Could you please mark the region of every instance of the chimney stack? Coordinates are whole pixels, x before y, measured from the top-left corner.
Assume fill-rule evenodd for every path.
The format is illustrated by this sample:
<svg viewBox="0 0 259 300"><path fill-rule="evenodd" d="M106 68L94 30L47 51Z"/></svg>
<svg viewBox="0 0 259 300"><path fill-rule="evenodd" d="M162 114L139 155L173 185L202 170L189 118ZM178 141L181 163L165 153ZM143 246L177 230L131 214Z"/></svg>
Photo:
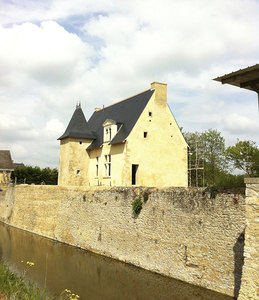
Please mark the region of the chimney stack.
<svg viewBox="0 0 259 300"><path fill-rule="evenodd" d="M154 82L152 83L151 84L151 90L154 89L155 91L155 103L157 103L159 105L166 107L167 103L167 85L166 83Z"/></svg>

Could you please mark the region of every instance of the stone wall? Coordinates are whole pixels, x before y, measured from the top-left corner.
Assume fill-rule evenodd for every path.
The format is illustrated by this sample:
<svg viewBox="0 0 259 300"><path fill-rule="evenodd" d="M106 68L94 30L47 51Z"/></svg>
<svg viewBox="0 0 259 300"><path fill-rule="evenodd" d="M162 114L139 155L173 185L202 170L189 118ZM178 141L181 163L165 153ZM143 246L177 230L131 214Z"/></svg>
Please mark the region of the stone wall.
<svg viewBox="0 0 259 300"><path fill-rule="evenodd" d="M227 194L218 194L215 198L211 198L209 193L202 189L174 188L161 189L149 188L114 188L108 189L103 187L95 188L48 186L34 186L22 185L6 192L6 196L0 199L0 220L10 225L101 254L142 267L146 269L230 295L237 295L239 289L243 260L245 217L245 202L243 195ZM142 197L143 207L138 217L133 213L131 202L138 197Z"/></svg>
<svg viewBox="0 0 259 300"><path fill-rule="evenodd" d="M243 270L242 282L241 287L240 294L237 300L250 300L259 299L259 178L245 178L246 188L246 219L245 242L244 254L245 260Z"/></svg>

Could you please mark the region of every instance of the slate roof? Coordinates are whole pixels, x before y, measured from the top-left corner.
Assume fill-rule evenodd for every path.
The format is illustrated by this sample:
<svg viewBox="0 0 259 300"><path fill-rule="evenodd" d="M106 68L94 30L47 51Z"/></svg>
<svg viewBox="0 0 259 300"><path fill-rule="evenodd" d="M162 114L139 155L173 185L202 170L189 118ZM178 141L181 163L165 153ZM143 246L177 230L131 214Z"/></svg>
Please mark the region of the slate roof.
<svg viewBox="0 0 259 300"><path fill-rule="evenodd" d="M130 133L154 92L154 90L146 90L146 91L109 106L105 107L101 110L95 111L89 120L88 123L92 131L96 132L96 139L92 143L87 149L88 150L100 147L103 143L103 124L107 119L111 119L116 121L118 127L118 131L110 143L111 145L124 142Z"/></svg>
<svg viewBox="0 0 259 300"><path fill-rule="evenodd" d="M11 171L15 169L14 168L13 162L11 158L11 155L9 150L0 150L0 170L7 170Z"/></svg>
<svg viewBox="0 0 259 300"><path fill-rule="evenodd" d="M59 140L63 139L67 137L83 138L90 139L95 139L96 137L95 133L90 129L89 125L86 120L83 112L80 105L77 105L72 117L63 135L57 139Z"/></svg>

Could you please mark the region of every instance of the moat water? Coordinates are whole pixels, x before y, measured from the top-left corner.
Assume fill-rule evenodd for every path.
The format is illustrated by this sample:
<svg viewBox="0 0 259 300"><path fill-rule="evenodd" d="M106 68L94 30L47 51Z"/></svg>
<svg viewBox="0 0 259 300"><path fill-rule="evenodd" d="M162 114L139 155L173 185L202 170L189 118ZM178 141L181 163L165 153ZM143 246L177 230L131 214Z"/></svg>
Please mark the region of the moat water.
<svg viewBox="0 0 259 300"><path fill-rule="evenodd" d="M229 300L234 298L205 289L188 284L184 282L159 275L124 263L61 243L33 234L11 227L0 222L0 257L7 262L13 271L21 274L24 270L26 266L26 261L35 262L34 266L29 268L26 277L30 280L37 283L40 288L46 287L49 292L53 295L58 295L66 289L70 289L74 293L79 295L80 299L99 300L154 300L170 300Z"/></svg>

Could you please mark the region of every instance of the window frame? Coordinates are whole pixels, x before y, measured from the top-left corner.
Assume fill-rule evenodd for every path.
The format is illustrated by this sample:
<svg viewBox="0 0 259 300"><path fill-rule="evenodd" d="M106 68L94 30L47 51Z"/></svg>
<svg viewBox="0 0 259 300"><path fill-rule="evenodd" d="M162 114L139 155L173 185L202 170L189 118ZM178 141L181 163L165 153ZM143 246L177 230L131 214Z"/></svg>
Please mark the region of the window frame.
<svg viewBox="0 0 259 300"><path fill-rule="evenodd" d="M105 171L104 177L111 177L111 154L106 154L108 155L105 155L104 171Z"/></svg>
<svg viewBox="0 0 259 300"><path fill-rule="evenodd" d="M97 155L96 160L95 175L95 177L99 177L99 158Z"/></svg>

